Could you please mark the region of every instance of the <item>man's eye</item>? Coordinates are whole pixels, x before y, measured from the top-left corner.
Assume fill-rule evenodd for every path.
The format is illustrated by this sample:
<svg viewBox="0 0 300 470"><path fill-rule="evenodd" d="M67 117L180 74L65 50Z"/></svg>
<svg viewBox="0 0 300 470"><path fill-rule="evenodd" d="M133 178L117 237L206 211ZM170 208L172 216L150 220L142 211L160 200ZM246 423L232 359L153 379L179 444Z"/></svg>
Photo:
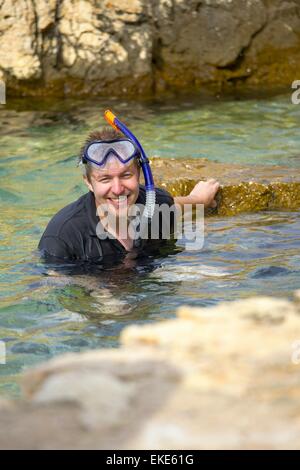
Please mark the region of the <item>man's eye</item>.
<svg viewBox="0 0 300 470"><path fill-rule="evenodd" d="M109 181L109 179L108 178L105 178L98 180L98 182L103 183L108 183Z"/></svg>
<svg viewBox="0 0 300 470"><path fill-rule="evenodd" d="M132 176L132 173L127 173L123 174L124 179L125 178L128 178Z"/></svg>

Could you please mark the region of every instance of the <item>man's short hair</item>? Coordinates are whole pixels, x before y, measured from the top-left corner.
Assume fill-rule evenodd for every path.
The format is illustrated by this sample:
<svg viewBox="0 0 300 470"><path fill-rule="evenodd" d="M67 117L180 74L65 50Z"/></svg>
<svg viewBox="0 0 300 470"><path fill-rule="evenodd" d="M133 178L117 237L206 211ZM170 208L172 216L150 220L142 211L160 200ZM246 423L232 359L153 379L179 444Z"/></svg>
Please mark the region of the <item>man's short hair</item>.
<svg viewBox="0 0 300 470"><path fill-rule="evenodd" d="M80 150L80 155L78 160L78 164L82 163L84 156L84 151L87 145L95 141L121 139L126 137L120 132L111 127L105 127L99 130L95 130L90 133L86 139ZM82 165L83 172L88 179L92 170L92 166L88 163Z"/></svg>

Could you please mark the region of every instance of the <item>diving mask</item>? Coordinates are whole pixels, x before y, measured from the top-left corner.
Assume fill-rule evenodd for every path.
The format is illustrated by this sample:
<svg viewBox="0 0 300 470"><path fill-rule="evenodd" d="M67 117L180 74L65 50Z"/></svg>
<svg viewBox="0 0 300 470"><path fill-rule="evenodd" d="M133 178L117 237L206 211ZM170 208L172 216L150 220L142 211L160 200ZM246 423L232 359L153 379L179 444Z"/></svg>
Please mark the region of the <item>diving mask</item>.
<svg viewBox="0 0 300 470"><path fill-rule="evenodd" d="M107 163L110 158L115 157L120 163L125 165L135 158L139 158L140 154L136 147L131 140L124 138L118 139L104 141L95 141L88 144L84 151L84 156L81 163L87 163L91 164L94 168L100 169L104 167Z"/></svg>

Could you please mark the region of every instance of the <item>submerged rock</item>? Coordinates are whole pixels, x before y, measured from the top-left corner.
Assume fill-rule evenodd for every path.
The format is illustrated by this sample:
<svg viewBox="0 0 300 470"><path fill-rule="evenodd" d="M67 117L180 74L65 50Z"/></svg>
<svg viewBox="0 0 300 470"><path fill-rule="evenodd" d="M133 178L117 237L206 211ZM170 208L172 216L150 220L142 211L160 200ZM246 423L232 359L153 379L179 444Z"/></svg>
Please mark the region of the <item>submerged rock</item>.
<svg viewBox="0 0 300 470"><path fill-rule="evenodd" d="M34 343L30 342L26 342L22 341L24 342L19 342L15 344L11 347L11 352L15 354L27 354L42 355L46 355L50 354L50 350L48 346L44 344Z"/></svg>
<svg viewBox="0 0 300 470"><path fill-rule="evenodd" d="M289 86L300 76L300 18L298 2L294 0L266 2L262 0L208 0L184 2L180 0L169 1L123 0L96 1L88 0L55 0L28 2L21 2L17 0L3 0L1 4L0 35L0 79L6 80L8 92L31 95L52 95L57 96L85 94L120 95L149 95L179 91L202 91L211 88L216 91L253 87L257 90Z"/></svg>
<svg viewBox="0 0 300 470"><path fill-rule="evenodd" d="M151 161L154 177L157 185L165 188L174 196L187 195L198 181L213 178L218 179L222 185L217 197L218 207L207 212L220 215L233 215L244 212L255 212L263 210L297 210L300 206L300 178L295 169L282 166L247 166L232 164L217 163L206 159L162 159L153 157Z"/></svg>
<svg viewBox="0 0 300 470"><path fill-rule="evenodd" d="M62 356L27 372L23 379L24 401L0 406L0 448L37 449L65 448L154 449L249 449L298 449L300 442L300 425L298 417L300 402L299 366L300 362L300 295L297 291L294 301L261 297L222 303L214 307L206 308L183 307L178 310L177 318L149 325L128 327L123 331L121 348L117 350L102 350Z"/></svg>

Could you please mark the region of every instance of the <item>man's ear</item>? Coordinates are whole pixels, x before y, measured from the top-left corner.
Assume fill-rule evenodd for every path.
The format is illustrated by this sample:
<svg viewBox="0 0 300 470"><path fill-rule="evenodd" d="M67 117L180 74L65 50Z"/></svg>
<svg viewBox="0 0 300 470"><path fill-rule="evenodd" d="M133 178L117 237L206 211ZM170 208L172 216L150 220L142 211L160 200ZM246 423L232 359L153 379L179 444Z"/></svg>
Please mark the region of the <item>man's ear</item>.
<svg viewBox="0 0 300 470"><path fill-rule="evenodd" d="M93 188L87 176L85 175L83 175L83 178L85 183L90 191L94 192L93 189Z"/></svg>

